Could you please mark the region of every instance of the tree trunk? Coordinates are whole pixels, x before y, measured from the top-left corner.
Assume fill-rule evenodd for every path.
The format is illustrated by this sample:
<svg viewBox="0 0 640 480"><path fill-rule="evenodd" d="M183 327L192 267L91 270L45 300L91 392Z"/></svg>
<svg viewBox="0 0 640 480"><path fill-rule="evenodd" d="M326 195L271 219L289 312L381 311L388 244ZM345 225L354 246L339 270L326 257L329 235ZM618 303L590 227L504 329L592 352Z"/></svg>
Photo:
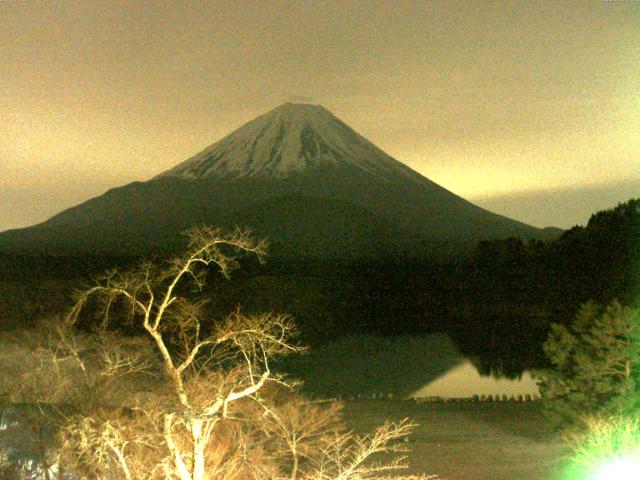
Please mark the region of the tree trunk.
<svg viewBox="0 0 640 480"><path fill-rule="evenodd" d="M170 453L173 459L174 466L177 476L182 480L194 480L185 463L180 452L175 444L172 430L173 414L165 414L164 417L164 431L163 431L165 440Z"/></svg>
<svg viewBox="0 0 640 480"><path fill-rule="evenodd" d="M193 480L205 480L205 457L204 455L206 439L203 433L203 419L197 418L199 419L191 419L190 423L193 442Z"/></svg>

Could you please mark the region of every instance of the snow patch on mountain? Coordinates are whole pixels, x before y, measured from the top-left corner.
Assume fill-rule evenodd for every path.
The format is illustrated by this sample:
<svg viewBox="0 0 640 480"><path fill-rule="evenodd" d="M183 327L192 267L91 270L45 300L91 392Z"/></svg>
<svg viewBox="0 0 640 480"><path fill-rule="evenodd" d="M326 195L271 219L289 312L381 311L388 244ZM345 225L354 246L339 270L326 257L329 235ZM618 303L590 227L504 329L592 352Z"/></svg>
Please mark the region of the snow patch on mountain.
<svg viewBox="0 0 640 480"><path fill-rule="evenodd" d="M325 108L319 105L286 103L254 119L201 152L156 177L176 177L187 179L252 177L257 178L286 178L296 173L317 170L326 167L351 167L388 180L402 178L416 181L425 180L422 176L384 152L348 126Z"/></svg>

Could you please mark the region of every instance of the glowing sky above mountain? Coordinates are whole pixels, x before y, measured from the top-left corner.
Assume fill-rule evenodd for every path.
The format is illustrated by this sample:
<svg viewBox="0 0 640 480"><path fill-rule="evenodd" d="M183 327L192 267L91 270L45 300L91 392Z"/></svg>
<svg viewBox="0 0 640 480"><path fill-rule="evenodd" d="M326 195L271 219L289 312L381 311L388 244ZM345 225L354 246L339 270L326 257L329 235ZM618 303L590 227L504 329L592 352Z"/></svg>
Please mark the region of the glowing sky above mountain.
<svg viewBox="0 0 640 480"><path fill-rule="evenodd" d="M81 1L53 2L21 1L0 2L0 230L33 224L117 185L149 178L179 163L253 118L286 101L321 104L388 153L448 189L491 210L537 226L553 225L565 227L586 221L590 213L640 194L640 2L529 1L297 2L246 1L230 2Z"/></svg>

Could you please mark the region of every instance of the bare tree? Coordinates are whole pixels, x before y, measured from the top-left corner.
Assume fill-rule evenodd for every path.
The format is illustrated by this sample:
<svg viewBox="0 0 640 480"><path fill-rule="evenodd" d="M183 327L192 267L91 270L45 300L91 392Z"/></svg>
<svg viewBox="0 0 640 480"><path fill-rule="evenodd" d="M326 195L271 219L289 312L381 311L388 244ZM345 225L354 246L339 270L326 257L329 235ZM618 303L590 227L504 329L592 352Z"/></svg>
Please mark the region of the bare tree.
<svg viewBox="0 0 640 480"><path fill-rule="evenodd" d="M230 235L224 235L218 230L207 227L200 227L189 231L189 253L175 259L164 270L156 270L152 264L144 264L140 269L125 273L111 272L97 285L81 293L68 318L69 323L75 322L84 304L93 296L101 296L104 325L108 323L112 305L117 300L123 299L127 305L131 319L139 321L153 341L160 356L165 375L172 387L175 403L162 414L162 433L172 462L165 473L175 475L182 480L202 480L206 478L205 451L215 427L221 419L228 417L230 404L246 397L254 396L269 381L277 381L269 367L269 360L276 355L297 350L289 342L294 327L287 317L271 315L246 316L237 311L223 322L207 330L202 323L204 303L193 301L179 293L182 281L191 280L201 288L206 274L203 268L214 265L226 276L237 266L234 254L239 251L255 254L261 259L265 252L265 243L254 241L248 233L239 230ZM186 430L192 440L186 445L176 442L178 430ZM119 461L126 478L132 478L124 457ZM231 372L220 376L220 366L225 363L232 365Z"/></svg>
<svg viewBox="0 0 640 480"><path fill-rule="evenodd" d="M327 480L436 479L435 475L404 475L398 474L408 467L406 454L408 450L407 445L404 441L416 425L407 419L403 420L398 423L386 422L371 434L362 436L344 430L340 417L341 404L336 402L324 403L310 402L300 397L295 397L283 404L270 406L261 401L260 407L264 410L264 416L260 424L275 444L281 461L289 461L288 475L282 475L276 478L283 480Z"/></svg>
<svg viewBox="0 0 640 480"><path fill-rule="evenodd" d="M205 282L208 267L214 267L227 277L238 265L237 255L247 253L262 259L267 246L240 230L228 235L207 226L190 230L188 252L160 267L150 262L130 271L110 271L93 286L78 293L77 300L65 321L52 328L55 334L45 336L36 350L41 357L26 375L34 384L29 397L74 405L60 437L62 462L84 478L137 480L148 479L203 480L285 479L296 480L414 478L388 475L406 466L403 458L375 463L367 462L372 455L401 453L403 444L396 442L413 428L411 423L386 424L370 436L359 437L342 430L337 407L324 408L300 398L292 390L293 384L273 373L271 366L272 358L301 350L291 342L296 330L288 316L270 314L246 315L237 309L221 322L206 321L206 303L194 298ZM90 311L99 318L94 333L82 333L73 327ZM135 326L145 335L128 337L113 332L112 323L123 317L135 332Z"/></svg>
<svg viewBox="0 0 640 480"><path fill-rule="evenodd" d="M0 375L7 400L1 411L8 419L7 425L0 429L0 447L8 447L12 450L11 461L26 473L25 464L33 472L40 472L43 479L64 478L64 469L60 459L58 433L70 419L91 415L103 408L117 404L133 386L141 387L152 374L153 351L139 338L121 338L108 332L82 333L54 317L39 323L36 327L0 333Z"/></svg>

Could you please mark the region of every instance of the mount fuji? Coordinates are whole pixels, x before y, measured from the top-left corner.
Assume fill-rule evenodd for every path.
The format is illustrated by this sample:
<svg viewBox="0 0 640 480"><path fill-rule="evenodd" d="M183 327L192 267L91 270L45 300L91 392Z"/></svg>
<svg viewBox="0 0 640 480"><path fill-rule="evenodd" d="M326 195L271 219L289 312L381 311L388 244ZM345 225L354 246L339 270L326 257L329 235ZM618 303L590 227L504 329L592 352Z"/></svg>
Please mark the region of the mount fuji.
<svg viewBox="0 0 640 480"><path fill-rule="evenodd" d="M36 226L0 233L0 251L25 253L134 255L165 252L181 245L184 230L203 223L230 228L236 226L252 228L257 237L269 239L275 257L351 260L392 255L426 255L444 249L451 251L469 247L478 241L516 236L528 239L555 236L556 230L539 229L485 210L450 192L391 157L321 106L286 103L256 118L189 159L145 182L135 182L112 190L69 209Z"/></svg>

